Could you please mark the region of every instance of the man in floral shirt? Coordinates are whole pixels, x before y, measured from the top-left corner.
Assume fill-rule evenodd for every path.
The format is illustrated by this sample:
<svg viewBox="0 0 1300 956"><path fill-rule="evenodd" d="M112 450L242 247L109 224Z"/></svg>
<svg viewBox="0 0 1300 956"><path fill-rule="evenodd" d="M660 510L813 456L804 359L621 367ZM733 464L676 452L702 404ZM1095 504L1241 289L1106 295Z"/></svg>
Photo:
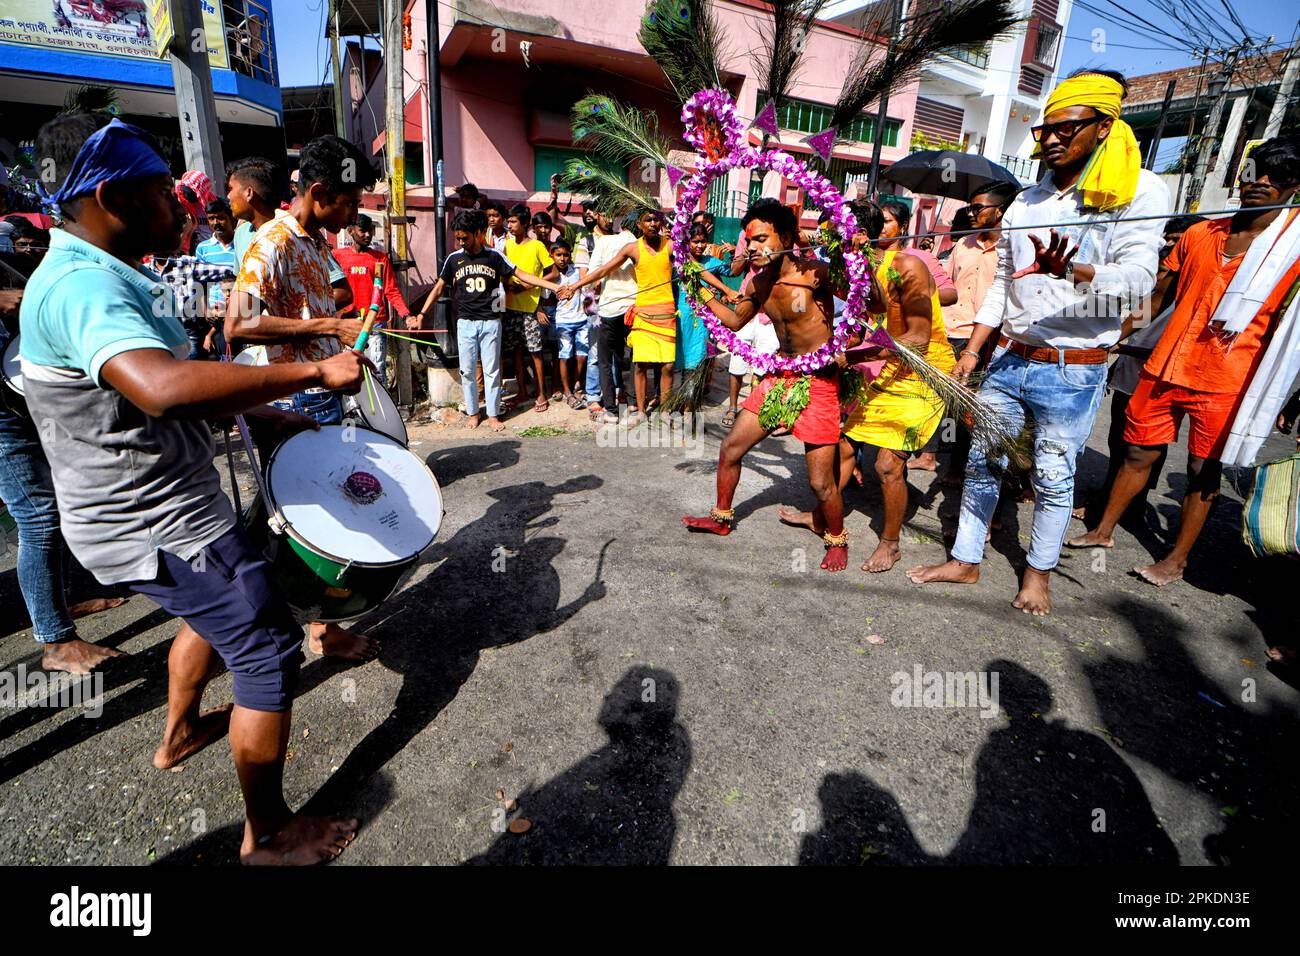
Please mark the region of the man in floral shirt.
<svg viewBox="0 0 1300 956"><path fill-rule="evenodd" d="M361 321L338 318L331 287L328 248L321 230L337 232L355 221L362 193L374 183L376 177L365 155L353 144L329 134L309 142L301 152L297 187L298 199L290 211L279 210L273 220L258 231L245 256L233 292L236 314L227 332L229 339L264 345L266 364L320 361L353 344L361 331ZM281 407L304 414L325 425L342 421L342 403L337 393L316 389L294 394Z"/></svg>
<svg viewBox="0 0 1300 956"><path fill-rule="evenodd" d="M297 201L289 211L278 210L274 219L259 229L245 255L232 295L232 309L227 315L227 337L264 346L264 364L320 362L354 344L362 329L361 321L338 318L330 281L330 262L322 230L339 231L355 221L363 191L373 185L376 176L366 157L356 146L336 136L326 135L309 142L301 151ZM369 660L379 653L379 644L372 639L334 624L311 623L309 647L317 653L357 661ZM341 423L343 410L340 394L320 387L296 393L276 405L310 417L322 424Z"/></svg>

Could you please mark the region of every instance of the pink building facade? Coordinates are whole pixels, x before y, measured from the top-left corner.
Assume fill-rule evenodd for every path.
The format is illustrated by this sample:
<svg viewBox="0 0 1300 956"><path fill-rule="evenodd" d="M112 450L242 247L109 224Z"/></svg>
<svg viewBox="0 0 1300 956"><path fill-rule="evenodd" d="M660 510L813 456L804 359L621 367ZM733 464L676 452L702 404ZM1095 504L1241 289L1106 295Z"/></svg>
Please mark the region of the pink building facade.
<svg viewBox="0 0 1300 956"><path fill-rule="evenodd" d="M688 169L692 154L682 139L679 109L659 67L645 54L636 38L644 6L639 0L439 0L444 156L443 186L451 188L470 181L489 197L541 207L548 201L550 174L562 170L565 160L582 155L570 136L569 110L574 102L589 92L605 93L659 116L661 130L681 152L673 157ZM883 43L848 26L818 21L807 38L803 64L780 115L780 145L792 153L811 154L802 139L823 129L856 54L868 42L883 56ZM761 110L766 91L751 62L768 15L760 0L717 0L715 7L726 42L720 56L724 82L747 120ZM413 0L407 8L411 18L411 49L405 51L408 166L414 165L411 146L420 144L426 185L435 182L426 130L426 0ZM837 141L829 175L841 185L864 179L871 158L875 105ZM907 155L917 91L915 82L890 97L881 162L886 165ZM408 207L417 220L411 237L417 262L432 262L433 228L427 218L435 202L433 185L408 186ZM740 216L757 190L747 170L735 170L727 182L716 184L705 204L719 216ZM672 190L663 182L657 183L664 204L673 202ZM784 188L781 197L792 204L801 201L796 190Z"/></svg>

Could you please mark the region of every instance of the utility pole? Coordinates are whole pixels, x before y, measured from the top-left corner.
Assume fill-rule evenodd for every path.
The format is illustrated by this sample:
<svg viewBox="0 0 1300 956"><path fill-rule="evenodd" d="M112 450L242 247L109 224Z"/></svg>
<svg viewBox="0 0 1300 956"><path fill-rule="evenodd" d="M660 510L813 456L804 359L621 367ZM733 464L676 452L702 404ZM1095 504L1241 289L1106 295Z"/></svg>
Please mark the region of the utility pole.
<svg viewBox="0 0 1300 956"><path fill-rule="evenodd" d="M204 26L199 7L199 0L172 0L171 15L174 34L168 47L172 69L185 166L187 170L200 170L208 176L220 192L225 179L225 172Z"/></svg>
<svg viewBox="0 0 1300 956"><path fill-rule="evenodd" d="M440 61L440 35L438 4L437 0L426 0L427 46L427 78L429 138L432 154L436 207L435 232L436 268L440 268L447 255L442 116Z"/></svg>
<svg viewBox="0 0 1300 956"><path fill-rule="evenodd" d="M1169 80L1163 102L1157 127L1150 145L1146 159L1145 168L1149 170L1154 170L1157 154L1162 137L1171 103L1177 82L1177 78Z"/></svg>
<svg viewBox="0 0 1300 956"><path fill-rule="evenodd" d="M1195 213L1207 177L1211 158L1218 139L1223 110L1230 89L1232 75L1243 46L1237 45L1226 51L1219 75L1210 81L1208 91L1213 103L1205 131L1198 148L1198 158L1188 192L1188 211Z"/></svg>
<svg viewBox="0 0 1300 956"><path fill-rule="evenodd" d="M1197 76L1197 85L1192 107L1188 120L1188 129L1187 138L1179 159L1179 175L1177 191L1173 207L1174 211L1186 211L1182 201L1184 180L1186 173L1187 145L1191 143L1195 134L1195 130L1204 80L1205 69L1209 53L1208 48L1202 51L1201 61Z"/></svg>
<svg viewBox="0 0 1300 956"><path fill-rule="evenodd" d="M404 299L406 295L408 262L404 145L405 141L402 0L387 0L384 40L384 51L386 75L386 145L388 200L387 221L396 280ZM412 403L412 389L409 345L399 340L391 340L396 346L396 375L399 406L409 408Z"/></svg>
<svg viewBox="0 0 1300 956"><path fill-rule="evenodd" d="M1280 131L1283 120L1293 94L1300 68L1300 48L1293 48L1288 54L1279 90L1270 112L1263 134L1264 139L1275 137Z"/></svg>
<svg viewBox="0 0 1300 956"><path fill-rule="evenodd" d="M329 21L328 31L330 39L330 52L332 63L333 103L334 108L335 134L342 138L348 138L345 119L341 56L341 46L339 34L339 0L329 0Z"/></svg>
<svg viewBox="0 0 1300 956"><path fill-rule="evenodd" d="M873 135L872 155L868 183L868 196L874 199L876 195L881 159L884 132L886 124L889 98L888 89L884 89L880 97ZM906 0L890 0L889 29L885 54L887 60L891 57L894 40L903 20L903 4Z"/></svg>

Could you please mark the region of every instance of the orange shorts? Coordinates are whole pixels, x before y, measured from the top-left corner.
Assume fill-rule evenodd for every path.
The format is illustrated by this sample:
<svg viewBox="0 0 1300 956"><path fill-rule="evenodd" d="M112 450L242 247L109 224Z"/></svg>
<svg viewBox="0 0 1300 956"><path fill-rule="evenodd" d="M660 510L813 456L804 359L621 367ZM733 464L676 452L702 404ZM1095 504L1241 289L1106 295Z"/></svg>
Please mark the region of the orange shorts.
<svg viewBox="0 0 1300 956"><path fill-rule="evenodd" d="M831 365L812 374L808 404L795 422L792 433L798 440L815 445L838 444L840 435L839 369L837 365ZM779 372L764 376L754 387L741 408L759 415L765 397L777 383L801 377L799 373Z"/></svg>
<svg viewBox="0 0 1300 956"><path fill-rule="evenodd" d="M1128 404L1123 439L1128 444L1149 447L1171 444L1176 441L1184 415L1190 419L1188 450L1190 455L1201 459L1218 460L1224 449L1242 393L1220 393L1204 392L1161 381L1143 370L1138 384Z"/></svg>

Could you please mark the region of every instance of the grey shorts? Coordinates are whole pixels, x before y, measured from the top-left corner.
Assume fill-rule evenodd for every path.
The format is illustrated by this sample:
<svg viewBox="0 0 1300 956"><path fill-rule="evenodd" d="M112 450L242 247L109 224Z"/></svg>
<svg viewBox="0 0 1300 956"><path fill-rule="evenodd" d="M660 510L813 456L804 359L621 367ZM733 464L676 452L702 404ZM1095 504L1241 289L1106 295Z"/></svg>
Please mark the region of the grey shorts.
<svg viewBox="0 0 1300 956"><path fill-rule="evenodd" d="M533 317L531 313L512 310L507 310L503 319L502 340L502 356L510 356L518 349L525 346L525 328L526 320Z"/></svg>

